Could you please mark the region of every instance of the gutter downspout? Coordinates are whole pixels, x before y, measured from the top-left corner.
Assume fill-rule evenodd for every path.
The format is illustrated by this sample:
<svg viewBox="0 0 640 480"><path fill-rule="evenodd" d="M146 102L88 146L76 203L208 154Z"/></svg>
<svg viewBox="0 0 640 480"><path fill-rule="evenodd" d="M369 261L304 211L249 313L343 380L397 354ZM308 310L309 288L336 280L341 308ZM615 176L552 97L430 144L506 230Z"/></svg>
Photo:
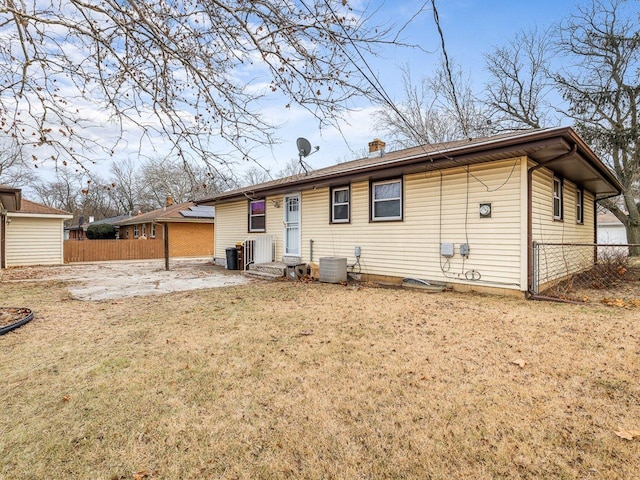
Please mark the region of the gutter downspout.
<svg viewBox="0 0 640 480"><path fill-rule="evenodd" d="M574 144L570 151L530 167L527 172L527 253L527 290L526 295L528 299L533 299L538 296L532 291L533 275L533 222L532 217L533 209L532 205L533 199L532 186L533 188L533 173L537 170L557 161L563 160L573 155L577 152L577 144Z"/></svg>

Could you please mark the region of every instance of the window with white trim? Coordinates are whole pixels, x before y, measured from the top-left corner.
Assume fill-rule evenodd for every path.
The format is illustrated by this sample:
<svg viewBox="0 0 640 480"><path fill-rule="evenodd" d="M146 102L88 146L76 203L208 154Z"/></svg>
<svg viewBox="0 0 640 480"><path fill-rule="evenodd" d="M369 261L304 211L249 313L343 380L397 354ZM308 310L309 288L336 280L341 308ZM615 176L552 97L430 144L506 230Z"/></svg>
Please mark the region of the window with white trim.
<svg viewBox="0 0 640 480"><path fill-rule="evenodd" d="M350 220L350 186L344 187L336 187L331 190L331 223L348 223Z"/></svg>
<svg viewBox="0 0 640 480"><path fill-rule="evenodd" d="M134 238L138 238L139 236L139 225L135 224L137 225L134 225Z"/></svg>
<svg viewBox="0 0 640 480"><path fill-rule="evenodd" d="M579 187L576 191L576 223L580 224L584 224L584 191Z"/></svg>
<svg viewBox="0 0 640 480"><path fill-rule="evenodd" d="M146 224L143 224L142 227L142 235L145 236L146 236Z"/></svg>
<svg viewBox="0 0 640 480"><path fill-rule="evenodd" d="M561 178L553 176L553 218L556 220L563 220L563 182Z"/></svg>
<svg viewBox="0 0 640 480"><path fill-rule="evenodd" d="M266 232L266 224L265 209L266 203L264 199L259 200L253 200L249 201L249 232Z"/></svg>
<svg viewBox="0 0 640 480"><path fill-rule="evenodd" d="M381 221L402 220L402 179L394 179L392 180L380 181L371 183L371 221Z"/></svg>
<svg viewBox="0 0 640 480"><path fill-rule="evenodd" d="M153 238L155 238L156 234L156 225L157 224L153 223L151 225L150 237Z"/></svg>

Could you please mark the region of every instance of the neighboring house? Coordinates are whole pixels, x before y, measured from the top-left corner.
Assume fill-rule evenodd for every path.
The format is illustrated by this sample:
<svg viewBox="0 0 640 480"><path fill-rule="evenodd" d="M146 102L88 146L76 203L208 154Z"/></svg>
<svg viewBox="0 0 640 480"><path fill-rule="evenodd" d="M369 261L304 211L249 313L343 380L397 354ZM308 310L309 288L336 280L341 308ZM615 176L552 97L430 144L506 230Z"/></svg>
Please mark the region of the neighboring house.
<svg viewBox="0 0 640 480"><path fill-rule="evenodd" d="M23 199L13 205L13 210L8 208L3 209L4 214L0 215L0 235L2 246L0 250L0 266L5 267L36 265L58 265L63 264L63 229L64 221L73 218L70 213Z"/></svg>
<svg viewBox="0 0 640 480"><path fill-rule="evenodd" d="M107 224L116 226L116 223L130 218L130 215L122 215L118 216L110 217L95 221L93 216L89 216L89 222L83 222L81 216L81 222L78 224L65 227L65 240L81 240L86 238L86 232L89 226L94 225Z"/></svg>
<svg viewBox="0 0 640 480"><path fill-rule="evenodd" d="M400 283L405 277L446 282L461 289L528 292L532 283L532 242L594 242L596 199L618 195L622 186L583 140L569 127L503 134L491 137L422 146L386 153L383 142L377 139L369 144L370 157L223 193L197 203L216 206L215 261L225 264L225 249L248 239L256 243L270 242L275 252L275 259L290 263L318 262L322 257L346 257L353 272L362 272L362 279Z"/></svg>
<svg viewBox="0 0 640 480"><path fill-rule="evenodd" d="M166 238L165 232L168 230L169 257L212 256L214 251L214 226L215 208L205 206L197 206L192 202L175 204L168 198L168 205L162 208L130 217L115 224L119 229L119 239L143 239Z"/></svg>
<svg viewBox="0 0 640 480"><path fill-rule="evenodd" d="M628 244L625 227L616 216L611 213L606 213L597 215L597 239L599 244Z"/></svg>

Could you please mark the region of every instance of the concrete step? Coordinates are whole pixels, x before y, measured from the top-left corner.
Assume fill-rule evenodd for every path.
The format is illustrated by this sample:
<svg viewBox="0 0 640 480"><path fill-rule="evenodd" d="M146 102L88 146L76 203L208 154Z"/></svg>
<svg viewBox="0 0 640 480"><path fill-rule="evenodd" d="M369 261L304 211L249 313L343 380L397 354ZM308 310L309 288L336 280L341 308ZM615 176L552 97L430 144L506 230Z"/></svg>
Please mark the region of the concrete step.
<svg viewBox="0 0 640 480"><path fill-rule="evenodd" d="M281 263L275 262L270 263L262 264L251 264L248 271L253 272L258 272L267 273L275 275L282 277L286 275L286 265Z"/></svg>
<svg viewBox="0 0 640 480"><path fill-rule="evenodd" d="M273 273L257 270L247 270L243 272L243 275L248 277L255 278L272 281L279 280L285 277L283 274Z"/></svg>

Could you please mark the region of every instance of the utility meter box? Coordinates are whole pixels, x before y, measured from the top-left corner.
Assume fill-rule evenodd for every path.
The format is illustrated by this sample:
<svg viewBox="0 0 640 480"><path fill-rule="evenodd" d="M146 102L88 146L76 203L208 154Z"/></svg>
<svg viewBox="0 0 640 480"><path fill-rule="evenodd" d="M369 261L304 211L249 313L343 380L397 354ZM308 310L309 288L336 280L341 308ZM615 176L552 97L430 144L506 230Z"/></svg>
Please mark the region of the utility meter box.
<svg viewBox="0 0 640 480"><path fill-rule="evenodd" d="M465 243L460 245L459 250L461 256L468 257L470 249L469 244L468 244Z"/></svg>
<svg viewBox="0 0 640 480"><path fill-rule="evenodd" d="M440 249L441 256L449 258L454 256L454 244L452 243L442 243L441 242Z"/></svg>

